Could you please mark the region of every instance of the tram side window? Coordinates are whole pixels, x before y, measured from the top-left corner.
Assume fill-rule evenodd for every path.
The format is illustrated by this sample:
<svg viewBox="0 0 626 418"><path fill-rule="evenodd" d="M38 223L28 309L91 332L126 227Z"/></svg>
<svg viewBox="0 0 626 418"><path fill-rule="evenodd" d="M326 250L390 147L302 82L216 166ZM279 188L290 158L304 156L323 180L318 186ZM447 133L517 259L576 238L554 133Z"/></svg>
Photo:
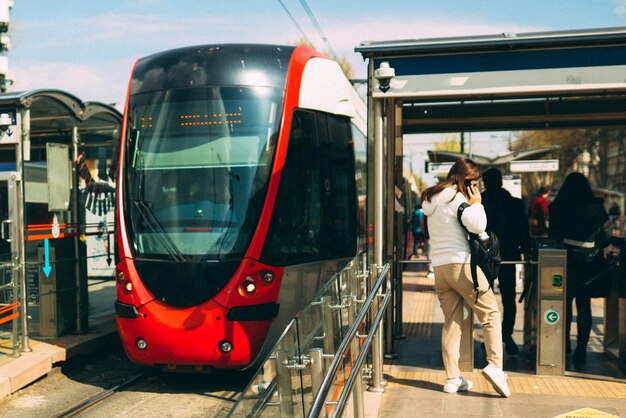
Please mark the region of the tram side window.
<svg viewBox="0 0 626 418"><path fill-rule="evenodd" d="M327 156L321 159L324 166L323 173L324 193L327 197L324 207L323 216L326 232L322 235L325 239L324 245L329 257L347 257L355 255L357 236L356 214L357 210L356 203L354 147L351 141L351 132L349 119L327 114L325 118L327 127L326 134L321 136L321 150L327 150Z"/></svg>
<svg viewBox="0 0 626 418"><path fill-rule="evenodd" d="M351 125L352 131L352 136L354 144L355 164L355 172L357 192L358 218L358 249L366 249L366 206L367 184L367 140L363 132L354 125Z"/></svg>
<svg viewBox="0 0 626 418"><path fill-rule="evenodd" d="M350 124L347 118L304 110L297 110L294 115L285 166L281 175L281 183L262 259L266 263L289 265L332 258L354 256L356 248L357 232L354 151L352 146Z"/></svg>
<svg viewBox="0 0 626 418"><path fill-rule="evenodd" d="M293 117L286 162L281 175L281 182L264 252L263 259L270 263L281 264L293 264L313 261L320 258L321 246L320 173L317 134L317 127L315 113L308 111L295 111Z"/></svg>

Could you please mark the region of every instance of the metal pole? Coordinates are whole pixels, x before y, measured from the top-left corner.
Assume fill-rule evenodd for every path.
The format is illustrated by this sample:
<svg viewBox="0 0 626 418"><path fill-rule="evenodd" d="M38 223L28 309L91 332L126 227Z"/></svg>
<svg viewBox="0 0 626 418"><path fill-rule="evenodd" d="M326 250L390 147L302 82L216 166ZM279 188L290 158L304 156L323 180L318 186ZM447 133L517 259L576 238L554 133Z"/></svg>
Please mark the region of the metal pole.
<svg viewBox="0 0 626 418"><path fill-rule="evenodd" d="M324 369L323 350L320 348L314 348L309 351L309 353L311 364L311 379L312 395L312 399L315 399L316 395L318 394L321 387L324 375ZM322 408L321 412L319 417L324 418L327 416L327 408Z"/></svg>
<svg viewBox="0 0 626 418"><path fill-rule="evenodd" d="M324 346L324 353L328 354L332 354L335 352L334 341L334 325L333 310L331 307L331 296L323 296L321 299L322 319L323 323L324 340L323 338Z"/></svg>
<svg viewBox="0 0 626 418"><path fill-rule="evenodd" d="M403 214L398 214L398 227L396 230L396 239L399 244L395 259L396 261L393 272L395 277L395 316L394 337L397 339L405 338L403 331L403 316L402 312L403 308L403 277L402 273L403 269L400 265L400 259L399 254L404 260L406 247L406 232L405 234L406 225L404 216L408 214L408 206ZM401 177L404 157L404 152L402 132L402 114L403 107L401 102L394 101L394 131L396 156L399 160L398 168L400 172Z"/></svg>
<svg viewBox="0 0 626 418"><path fill-rule="evenodd" d="M76 332L79 334L87 332L88 327L87 320L87 316L83 315L87 301L87 288L83 284L81 273L80 240L79 233L74 238L75 266L76 307ZM78 188L79 182L77 170L75 162L78 157L79 136L77 126L72 127L72 193L71 200L72 204L71 211L71 217L73 225L80 230L79 226L78 205L79 207L78 194Z"/></svg>
<svg viewBox="0 0 626 418"><path fill-rule="evenodd" d="M374 100L375 123L374 154L374 186L375 190L374 194L375 198L374 229L374 265L371 271L372 276L371 283L375 283L377 278L384 263L383 257L384 217L384 155L383 132L384 127L383 114L383 104L382 100ZM372 377L368 391L381 392L385 390L382 386L383 375L382 371L383 363L383 323L376 332L372 344ZM372 317L378 313L379 301L374 301L372 308Z"/></svg>
<svg viewBox="0 0 626 418"><path fill-rule="evenodd" d="M397 253L398 253L396 223L400 213L396 211L396 148L395 123L395 106L393 100L389 99L387 102L387 108L386 122L384 128L385 135L383 143L386 149L386 156L384 170L384 176L385 182L383 189L385 193L386 204L385 219L386 237L384 240L384 254L385 260L390 260L391 275L393 286L385 288L387 292L391 292L391 301L387 307L385 315L384 354L384 359L393 359L398 357L395 351L395 342L393 334L394 328L394 305L396 302L395 281Z"/></svg>
<svg viewBox="0 0 626 418"><path fill-rule="evenodd" d="M403 285L402 268L398 261L398 267L396 271L397 276L396 279L396 301L397 299L395 317L396 321L395 326L395 339L401 339L406 338L406 337L403 331L403 312L402 314L403 306Z"/></svg>
<svg viewBox="0 0 626 418"><path fill-rule="evenodd" d="M364 402L362 382L361 371L357 370L358 375L353 386L352 397L354 418L364 418ZM357 338L353 338L351 344L351 368L360 367L357 363L357 359L359 351L359 343ZM348 309L348 323L352 324L355 319L357 311L356 301L357 297L353 295L351 305Z"/></svg>
<svg viewBox="0 0 626 418"><path fill-rule="evenodd" d="M28 311L27 282L25 262L24 223L24 178L23 161L24 153L29 159L30 149L27 150L24 145L30 146L30 110L27 109L22 112L22 130L21 141L18 141L16 149L16 175L13 179L15 187L16 205L16 221L15 230L17 233L15 237L17 252L15 259L15 265L14 274L17 273L17 280L19 280L20 294L20 308L22 335L22 352L31 352L28 327Z"/></svg>
<svg viewBox="0 0 626 418"><path fill-rule="evenodd" d="M277 357L276 361L277 365L278 385L279 405L280 417L294 417L293 392L290 368L288 368L289 360L288 356L289 352L284 349L275 351Z"/></svg>

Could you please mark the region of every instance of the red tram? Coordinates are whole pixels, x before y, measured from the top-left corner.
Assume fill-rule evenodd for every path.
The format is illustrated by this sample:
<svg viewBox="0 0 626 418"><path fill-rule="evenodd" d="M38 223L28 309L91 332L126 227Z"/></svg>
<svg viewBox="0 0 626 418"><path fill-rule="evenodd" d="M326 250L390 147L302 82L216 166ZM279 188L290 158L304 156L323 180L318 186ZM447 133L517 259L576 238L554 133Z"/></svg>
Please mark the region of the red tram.
<svg viewBox="0 0 626 418"><path fill-rule="evenodd" d="M182 366L244 369L271 348L293 314L348 260L352 258L363 241L363 218L365 170L365 107L336 62L306 47L232 44L188 47L160 53L138 60L133 70L124 115L118 172L117 199L117 282L116 323L127 354L136 363L173 369Z"/></svg>

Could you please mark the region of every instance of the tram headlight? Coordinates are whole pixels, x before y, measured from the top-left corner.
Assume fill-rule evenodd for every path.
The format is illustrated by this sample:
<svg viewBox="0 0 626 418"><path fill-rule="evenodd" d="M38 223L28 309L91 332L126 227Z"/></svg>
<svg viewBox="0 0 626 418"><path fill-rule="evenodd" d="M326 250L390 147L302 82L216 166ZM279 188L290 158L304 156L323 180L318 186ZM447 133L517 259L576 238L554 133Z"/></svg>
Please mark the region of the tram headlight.
<svg viewBox="0 0 626 418"><path fill-rule="evenodd" d="M218 347L221 352L225 354L226 354L232 351L233 347L233 345L230 341L224 340L223 340L218 343Z"/></svg>
<svg viewBox="0 0 626 418"><path fill-rule="evenodd" d="M253 279L249 276L247 276L245 280L243 282L240 287L241 289L241 293L244 295L251 295L255 293L257 289L257 287Z"/></svg>
<svg viewBox="0 0 626 418"><path fill-rule="evenodd" d="M273 282L275 277L274 276L271 272L265 272L262 276L262 280L267 284L269 284Z"/></svg>
<svg viewBox="0 0 626 418"><path fill-rule="evenodd" d="M128 292L130 292L134 289L133 288L132 282L128 281L127 281L124 286L124 289Z"/></svg>
<svg viewBox="0 0 626 418"><path fill-rule="evenodd" d="M244 283L244 289L246 293L251 294L255 293L256 291L256 287L255 283L251 281L248 281Z"/></svg>
<svg viewBox="0 0 626 418"><path fill-rule="evenodd" d="M136 346L138 349L143 351L144 350L147 348L147 344L146 340L140 337L141 338L137 338L135 342Z"/></svg>

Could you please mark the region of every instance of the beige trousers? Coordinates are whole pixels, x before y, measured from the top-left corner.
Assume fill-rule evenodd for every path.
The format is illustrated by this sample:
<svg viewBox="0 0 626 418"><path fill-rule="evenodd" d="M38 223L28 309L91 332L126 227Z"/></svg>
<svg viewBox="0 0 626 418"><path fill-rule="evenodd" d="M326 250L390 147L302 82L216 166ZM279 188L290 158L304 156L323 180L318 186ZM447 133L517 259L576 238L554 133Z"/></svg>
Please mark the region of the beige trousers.
<svg viewBox="0 0 626 418"><path fill-rule="evenodd" d="M463 301L467 304L476 315L478 321L482 324L487 361L495 367L502 368L502 348L501 317L498 304L493 292L489 287L487 280L482 271L478 268L479 297L477 302L472 280L470 264L455 263L435 267L435 286L445 320L442 332L442 352L445 370L448 378L454 378L462 375L459 368L460 346L462 332L461 325L463 318Z"/></svg>

